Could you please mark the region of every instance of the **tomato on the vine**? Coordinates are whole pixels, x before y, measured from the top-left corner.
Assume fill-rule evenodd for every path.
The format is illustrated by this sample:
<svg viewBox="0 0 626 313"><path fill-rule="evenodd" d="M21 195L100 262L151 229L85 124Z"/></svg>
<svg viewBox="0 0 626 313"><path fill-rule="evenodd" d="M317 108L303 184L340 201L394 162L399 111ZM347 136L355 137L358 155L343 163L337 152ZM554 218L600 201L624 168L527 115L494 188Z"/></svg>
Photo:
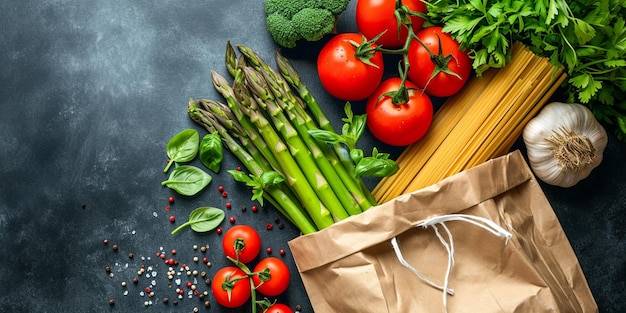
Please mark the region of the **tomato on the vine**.
<svg viewBox="0 0 626 313"><path fill-rule="evenodd" d="M257 231L253 228L247 225L237 225L230 228L224 235L222 242L222 247L225 255L233 259L238 260L243 263L247 263L255 259L259 253L261 248L261 239Z"/></svg>
<svg viewBox="0 0 626 313"><path fill-rule="evenodd" d="M419 40L413 40L410 45L408 51L408 60L410 67L407 74L410 80L429 94L438 97L447 97L455 94L465 85L468 80L471 73L472 65L471 61L466 51L461 50L458 42L449 34L442 31L442 27L436 26L421 29L416 35Z"/></svg>
<svg viewBox="0 0 626 313"><path fill-rule="evenodd" d="M211 289L215 299L221 305L228 308L234 308L239 307L246 303L251 298L251 286L249 277L240 268L233 266L227 266L217 271L212 280Z"/></svg>
<svg viewBox="0 0 626 313"><path fill-rule="evenodd" d="M274 257L268 257L261 260L254 268L253 272L255 273L252 277L257 290L262 294L268 296L277 296L283 293L289 286L291 275L288 266L281 259Z"/></svg>
<svg viewBox="0 0 626 313"><path fill-rule="evenodd" d="M386 48L396 48L403 47L408 37L408 30L406 26L402 25L398 31L398 21L395 14L397 0L358 0L355 9L357 27L361 33L365 35L368 39L372 39L384 32L382 36L375 41ZM402 0L402 5L411 11L426 14L427 10L425 2L421 0ZM413 31L416 32L422 28L424 22L424 18L414 15L405 16L410 20Z"/></svg>
<svg viewBox="0 0 626 313"><path fill-rule="evenodd" d="M426 133L430 127L433 117L433 106L430 97L415 85L409 81L405 81L405 87L402 86L402 79L397 77L393 77L383 81L377 90L368 98L366 106L367 124L368 128L375 137L384 143L395 146L407 146L421 139ZM402 91L402 88L406 88L406 94L398 93L398 90Z"/></svg>
<svg viewBox="0 0 626 313"><path fill-rule="evenodd" d="M272 305L263 313L294 313L294 311L288 306L284 304L280 303L276 303Z"/></svg>
<svg viewBox="0 0 626 313"><path fill-rule="evenodd" d="M343 33L335 36L325 44L319 53L317 61L318 74L321 82L326 91L333 96L342 100L351 101L357 101L365 99L371 94L381 81L384 71L383 54L379 51L375 50L376 45L367 41L362 35L355 33Z"/></svg>

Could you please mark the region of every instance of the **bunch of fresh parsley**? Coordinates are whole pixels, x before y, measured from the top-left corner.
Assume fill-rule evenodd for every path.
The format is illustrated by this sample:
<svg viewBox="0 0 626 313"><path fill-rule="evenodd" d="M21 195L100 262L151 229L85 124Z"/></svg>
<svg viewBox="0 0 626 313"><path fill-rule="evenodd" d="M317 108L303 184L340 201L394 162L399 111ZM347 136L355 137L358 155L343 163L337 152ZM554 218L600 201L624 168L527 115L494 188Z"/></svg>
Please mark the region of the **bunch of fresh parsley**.
<svg viewBox="0 0 626 313"><path fill-rule="evenodd" d="M587 105L598 119L615 127L620 140L626 141L626 29L624 17L626 13L626 0L599 0L595 1L581 0L568 1L564 0L434 0L428 4L428 16L430 23L443 25L445 31L450 33L466 48L470 50L473 58L473 67L478 76L489 68L497 68L505 66L511 59L510 48L514 41L522 42L537 55L548 57L555 66L563 65L567 72L568 78L562 87L568 102L575 102Z"/></svg>

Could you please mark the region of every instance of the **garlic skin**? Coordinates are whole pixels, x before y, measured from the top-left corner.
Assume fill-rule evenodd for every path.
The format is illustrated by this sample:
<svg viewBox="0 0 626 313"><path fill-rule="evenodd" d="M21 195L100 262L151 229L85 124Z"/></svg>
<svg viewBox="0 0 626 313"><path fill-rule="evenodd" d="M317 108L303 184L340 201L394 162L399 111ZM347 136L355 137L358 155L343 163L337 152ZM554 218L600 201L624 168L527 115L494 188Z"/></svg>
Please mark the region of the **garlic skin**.
<svg viewBox="0 0 626 313"><path fill-rule="evenodd" d="M592 170L600 164L603 158L603 153L608 141L607 133L589 109L581 104L553 102L544 106L537 116L530 120L525 127L522 134L526 147L530 166L537 177L546 183L553 185L567 188L573 186L583 179L589 176Z"/></svg>

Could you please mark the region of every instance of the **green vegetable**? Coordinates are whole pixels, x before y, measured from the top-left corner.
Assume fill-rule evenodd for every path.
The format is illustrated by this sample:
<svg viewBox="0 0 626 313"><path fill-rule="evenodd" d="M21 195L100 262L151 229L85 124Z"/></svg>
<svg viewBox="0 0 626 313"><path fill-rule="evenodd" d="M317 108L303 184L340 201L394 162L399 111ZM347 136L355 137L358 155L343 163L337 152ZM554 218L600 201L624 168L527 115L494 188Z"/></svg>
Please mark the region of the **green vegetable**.
<svg viewBox="0 0 626 313"><path fill-rule="evenodd" d="M284 177L280 173L273 171L267 171L258 176L257 175L247 174L241 171L233 170L229 170L228 173L230 173L236 181L243 182L248 186L252 188L253 193L252 200L257 200L263 206L263 192L267 187L278 184L284 181Z"/></svg>
<svg viewBox="0 0 626 313"><path fill-rule="evenodd" d="M166 186L185 196L192 196L196 194L206 187L211 181L212 177L201 169L191 165L181 165L176 167L170 174L169 178L161 183Z"/></svg>
<svg viewBox="0 0 626 313"><path fill-rule="evenodd" d="M430 22L443 25L443 30L450 33L466 48L470 49L473 57L473 66L478 75L490 68L504 67L510 61L512 41L520 41L538 55L547 57L557 66L564 65L569 78L562 87L567 97L567 102L581 103L587 105L599 120L615 126L621 139L626 141L626 29L624 17L626 13L626 0L601 0L589 2L582 0L569 1L561 0L499 0L495 1L481 0L439 0L430 3L428 9Z"/></svg>
<svg viewBox="0 0 626 313"><path fill-rule="evenodd" d="M214 86L226 101L227 105L211 100L190 100L187 110L190 118L205 128L212 134L218 133L226 147L242 162L249 172L229 171L237 181L243 182L252 188L253 198L261 203L266 200L305 234L315 232L351 215L358 214L376 204L371 194L360 179L361 175L381 175L396 163L374 148L372 157L363 157L363 152L356 147L356 142L364 129L365 116L353 116L349 105L345 106L347 116L342 135L334 133L328 120L306 88L300 81L297 73L287 60L282 60L282 67L288 74L273 69L248 47L237 46L242 55L240 59L228 42L226 56L226 67L233 78L232 84L219 74L212 72ZM345 142L330 145L317 139L311 134L321 130L329 136L342 138ZM348 145L357 157L351 158ZM282 57L277 53L277 60ZM301 95L306 93L306 100ZM292 84L297 80L298 86Z"/></svg>
<svg viewBox="0 0 626 313"><path fill-rule="evenodd" d="M171 234L174 235L182 229L188 226L196 232L207 232L212 230L216 228L221 224L225 217L225 212L220 209L212 207L200 207L195 209L190 213L188 221L182 224L172 231Z"/></svg>
<svg viewBox="0 0 626 313"><path fill-rule="evenodd" d="M321 0L317 1L309 0L304 1L300 0L264 0L264 8L266 16L266 23L268 31L276 42L280 45L287 48L294 48L298 40L316 41L320 40L324 35L334 32L337 18L339 14L346 10L349 0Z"/></svg>
<svg viewBox="0 0 626 313"><path fill-rule="evenodd" d="M218 173L220 169L223 158L223 147L221 139L219 134L206 134L203 138L200 144L199 158L204 165L213 172Z"/></svg>
<svg viewBox="0 0 626 313"><path fill-rule="evenodd" d="M186 129L173 136L168 142L166 147L166 151L169 161L164 170L164 173L168 171L172 164L176 162L180 163L183 162L188 162L194 159L198 153L199 147L199 133L194 129Z"/></svg>

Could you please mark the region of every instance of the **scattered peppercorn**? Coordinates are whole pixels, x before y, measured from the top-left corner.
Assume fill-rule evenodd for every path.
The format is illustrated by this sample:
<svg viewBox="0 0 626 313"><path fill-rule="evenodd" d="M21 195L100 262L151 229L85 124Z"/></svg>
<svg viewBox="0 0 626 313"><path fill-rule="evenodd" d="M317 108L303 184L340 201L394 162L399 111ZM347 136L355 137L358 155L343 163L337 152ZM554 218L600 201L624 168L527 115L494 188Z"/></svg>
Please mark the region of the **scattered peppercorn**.
<svg viewBox="0 0 626 313"><path fill-rule="evenodd" d="M205 281L206 286L207 285L210 285L211 284L211 280L207 278Z"/></svg>
<svg viewBox="0 0 626 313"><path fill-rule="evenodd" d="M242 205L241 208L242 211L246 211L246 209L247 209L245 205Z"/></svg>
<svg viewBox="0 0 626 313"><path fill-rule="evenodd" d="M235 217L233 216L232 215L229 219L230 223L233 224L235 223Z"/></svg>
<svg viewBox="0 0 626 313"><path fill-rule="evenodd" d="M163 300L163 302L164 304L168 304L169 300L169 298L168 297L164 297Z"/></svg>
<svg viewBox="0 0 626 313"><path fill-rule="evenodd" d="M113 306L115 303L114 299L110 299L109 301L109 305Z"/></svg>
<svg viewBox="0 0 626 313"><path fill-rule="evenodd" d="M175 215L174 217L173 215L169 217L169 221L173 223L175 222Z"/></svg>
<svg viewBox="0 0 626 313"><path fill-rule="evenodd" d="M266 225L266 228L268 231L273 229L273 225L269 223Z"/></svg>
<svg viewBox="0 0 626 313"><path fill-rule="evenodd" d="M206 308L210 307L210 302L209 301L205 301L204 303L205 307L208 307Z"/></svg>
<svg viewBox="0 0 626 313"><path fill-rule="evenodd" d="M275 217L274 220L275 223L279 223L280 221L281 220L277 217Z"/></svg>
<svg viewBox="0 0 626 313"><path fill-rule="evenodd" d="M302 309L301 305L299 304L298 303L295 307L296 311L301 311Z"/></svg>
<svg viewBox="0 0 626 313"><path fill-rule="evenodd" d="M84 203L82 203L81 206L82 209L85 209L86 208L86 204Z"/></svg>
<svg viewBox="0 0 626 313"><path fill-rule="evenodd" d="M172 251L171 249L171 254L174 255L178 252L174 249Z"/></svg>
<svg viewBox="0 0 626 313"><path fill-rule="evenodd" d="M136 284L138 284L139 281L137 277L134 277L133 279L133 283Z"/></svg>
<svg viewBox="0 0 626 313"><path fill-rule="evenodd" d="M284 224L283 223L279 223L278 226L279 229L283 229L284 228Z"/></svg>
<svg viewBox="0 0 626 313"><path fill-rule="evenodd" d="M272 253L272 248L268 247L266 250L267 253L270 254Z"/></svg>
<svg viewBox="0 0 626 313"><path fill-rule="evenodd" d="M237 168L237 171L242 171L242 169L239 165Z"/></svg>
<svg viewBox="0 0 626 313"><path fill-rule="evenodd" d="M258 206L257 205L253 205L252 207L252 211L255 212L259 211L258 210Z"/></svg>
<svg viewBox="0 0 626 313"><path fill-rule="evenodd" d="M224 191L222 193L222 197L226 198L228 196L228 192Z"/></svg>
<svg viewBox="0 0 626 313"><path fill-rule="evenodd" d="M207 248L206 246L203 246L200 248L201 252L204 252L202 253L206 252Z"/></svg>
<svg viewBox="0 0 626 313"><path fill-rule="evenodd" d="M219 236L220 233L221 235L223 231L222 228L218 228L217 227L216 232Z"/></svg>
<svg viewBox="0 0 626 313"><path fill-rule="evenodd" d="M170 203L174 203L175 200L173 196L171 196L168 198L168 202Z"/></svg>
<svg viewBox="0 0 626 313"><path fill-rule="evenodd" d="M109 240L108 239L104 239L103 242L106 246L109 242Z"/></svg>
<svg viewBox="0 0 626 313"><path fill-rule="evenodd" d="M285 250L284 249L280 249L279 253L281 254L279 255L285 255Z"/></svg>
<svg viewBox="0 0 626 313"><path fill-rule="evenodd" d="M129 253L128 256L131 260L132 259L134 258L134 254L133 253Z"/></svg>
<svg viewBox="0 0 626 313"><path fill-rule="evenodd" d="M106 266L105 269L106 272L109 273L111 272L111 270L110 266Z"/></svg>
<svg viewBox="0 0 626 313"><path fill-rule="evenodd" d="M169 205L168 204L165 208L166 211L170 211L171 210L171 206Z"/></svg>
<svg viewBox="0 0 626 313"><path fill-rule="evenodd" d="M226 206L227 209L231 209L232 205L229 201L228 203L227 201Z"/></svg>
<svg viewBox="0 0 626 313"><path fill-rule="evenodd" d="M113 251L117 251L118 249L118 245L116 244L115 243L112 247Z"/></svg>
<svg viewBox="0 0 626 313"><path fill-rule="evenodd" d="M219 187L218 185L218 190L221 194L224 190L224 187L220 185Z"/></svg>

